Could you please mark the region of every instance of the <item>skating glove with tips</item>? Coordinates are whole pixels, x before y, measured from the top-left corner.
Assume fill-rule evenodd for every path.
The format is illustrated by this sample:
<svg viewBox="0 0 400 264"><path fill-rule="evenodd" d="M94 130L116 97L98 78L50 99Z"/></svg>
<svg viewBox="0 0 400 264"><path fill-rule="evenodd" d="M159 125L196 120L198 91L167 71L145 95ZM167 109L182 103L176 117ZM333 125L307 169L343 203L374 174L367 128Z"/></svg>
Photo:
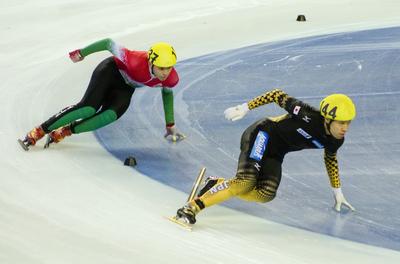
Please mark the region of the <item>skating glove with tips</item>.
<svg viewBox="0 0 400 264"><path fill-rule="evenodd" d="M83 60L84 58L81 53L79 49L77 50L76 50L69 52L69 56L71 60L75 63Z"/></svg>
<svg viewBox="0 0 400 264"><path fill-rule="evenodd" d="M225 118L231 121L236 121L241 119L248 113L249 109L249 108L247 103L243 103L243 104L228 108L224 111Z"/></svg>
<svg viewBox="0 0 400 264"><path fill-rule="evenodd" d="M167 125L166 128L166 132L164 136L168 141L174 142L178 142L186 138L187 137L183 134L177 131L177 130L175 125Z"/></svg>
<svg viewBox="0 0 400 264"><path fill-rule="evenodd" d="M334 196L335 200L335 204L334 209L338 212L342 211L341 210L341 206L343 205L347 207L352 211L356 210L355 209L350 203L348 203L343 194L341 188L333 188Z"/></svg>

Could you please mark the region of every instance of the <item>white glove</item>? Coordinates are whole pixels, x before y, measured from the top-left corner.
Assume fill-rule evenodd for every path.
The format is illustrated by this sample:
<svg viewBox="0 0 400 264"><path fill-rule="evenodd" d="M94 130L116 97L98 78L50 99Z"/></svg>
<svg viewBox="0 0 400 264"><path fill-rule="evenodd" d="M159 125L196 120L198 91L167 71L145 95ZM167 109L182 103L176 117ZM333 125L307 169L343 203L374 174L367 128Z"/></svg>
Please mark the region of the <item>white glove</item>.
<svg viewBox="0 0 400 264"><path fill-rule="evenodd" d="M351 210L353 211L355 210L353 206L352 207L350 203L348 203L343 194L341 188L333 188L334 195L335 201L335 206L334 208L338 213L339 211L340 213L342 204L347 207Z"/></svg>
<svg viewBox="0 0 400 264"><path fill-rule="evenodd" d="M183 134L178 132L175 126L176 125L171 125L173 126L167 126L166 128L166 132L164 136L167 140L174 142L177 142L182 140L187 137Z"/></svg>
<svg viewBox="0 0 400 264"><path fill-rule="evenodd" d="M246 115L249 110L247 103L243 103L243 104L228 108L224 111L225 117L227 119L231 121L236 121L242 118Z"/></svg>

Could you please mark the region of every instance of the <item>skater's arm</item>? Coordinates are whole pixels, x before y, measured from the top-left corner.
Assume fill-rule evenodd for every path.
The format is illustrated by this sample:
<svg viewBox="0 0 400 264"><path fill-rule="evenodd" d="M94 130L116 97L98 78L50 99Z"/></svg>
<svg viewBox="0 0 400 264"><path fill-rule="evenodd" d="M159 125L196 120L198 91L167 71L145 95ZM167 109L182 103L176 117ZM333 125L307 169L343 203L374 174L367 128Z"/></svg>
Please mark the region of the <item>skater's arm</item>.
<svg viewBox="0 0 400 264"><path fill-rule="evenodd" d="M325 164L328 174L330 181L330 182L334 195L335 202L334 209L339 212L341 211L342 205L349 208L349 209L353 211L356 209L347 201L342 192L338 169L338 162L336 156L336 151L335 153L325 150L324 156Z"/></svg>
<svg viewBox="0 0 400 264"><path fill-rule="evenodd" d="M275 89L271 91L270 91L251 100L247 103L249 110L251 110L258 107L266 104L273 103L273 102L279 105L280 107L285 108L288 98L290 98L285 92L279 89Z"/></svg>
<svg viewBox="0 0 400 264"><path fill-rule="evenodd" d="M167 126L173 126L175 122L174 121L174 105L173 107L174 101L173 93L172 89L171 89L164 87L161 89L162 95L163 106L165 117L165 121Z"/></svg>
<svg viewBox="0 0 400 264"><path fill-rule="evenodd" d="M330 183L332 188L340 188L341 184L339 174L338 161L336 155L336 153L330 153L329 151L325 150L324 155L324 159L325 165L330 181Z"/></svg>
<svg viewBox="0 0 400 264"><path fill-rule="evenodd" d="M118 44L111 39L109 38L105 38L107 39L100 40L89 45L81 49L81 55L84 57L93 53L107 50L119 59L122 60L122 57L125 52L126 48L123 47Z"/></svg>
<svg viewBox="0 0 400 264"><path fill-rule="evenodd" d="M241 104L234 107L227 108L224 112L225 118L232 121L237 121L244 117L250 110L258 107L262 105L268 104L274 102L281 107L285 108L288 98L291 98L286 93L279 89L275 89L270 91L251 100L246 103Z"/></svg>
<svg viewBox="0 0 400 264"><path fill-rule="evenodd" d="M173 98L173 93L172 89L163 86L162 90L162 94L163 104L165 116L166 128L166 132L164 136L167 140L174 142L177 142L183 140L186 136L178 131L175 125L174 117Z"/></svg>
<svg viewBox="0 0 400 264"><path fill-rule="evenodd" d="M293 114L301 118L307 115L310 115L311 112L315 112L314 108L293 97L289 96L288 94L283 91L279 89L274 89L263 94L251 100L246 103L233 107L226 109L224 113L226 119L234 121L238 120L242 118L246 115L248 111L263 105L271 103L275 103L286 110L288 113Z"/></svg>
<svg viewBox="0 0 400 264"><path fill-rule="evenodd" d="M110 38L106 38L95 42L81 49L80 49L70 52L70 56L73 61L76 62L81 60L85 57L93 53L94 53L107 50L120 60L124 61L125 54L127 50L123 47L118 44L111 39Z"/></svg>
<svg viewBox="0 0 400 264"><path fill-rule="evenodd" d="M284 109L290 114L291 114L295 117L302 119L306 116L310 117L315 113L316 109L309 105L295 98L290 96L280 89L276 89L259 96L248 102L248 106L249 110L250 110L259 106L262 105L274 102Z"/></svg>

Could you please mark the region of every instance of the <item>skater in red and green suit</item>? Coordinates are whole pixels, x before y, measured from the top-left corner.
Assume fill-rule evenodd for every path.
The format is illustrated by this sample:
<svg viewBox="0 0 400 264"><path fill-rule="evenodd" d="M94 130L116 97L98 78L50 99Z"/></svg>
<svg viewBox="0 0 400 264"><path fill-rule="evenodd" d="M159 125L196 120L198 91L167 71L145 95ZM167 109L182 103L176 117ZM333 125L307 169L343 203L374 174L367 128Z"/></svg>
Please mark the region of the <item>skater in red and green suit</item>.
<svg viewBox="0 0 400 264"><path fill-rule="evenodd" d="M133 94L136 88L148 86L161 89L165 117L166 129L165 138L174 142L182 140L185 136L177 131L174 120L173 95L172 88L176 86L179 81L178 74L174 68L177 58L175 51L171 45L163 42L156 43L147 51L140 51L130 50L119 45L111 39L107 38L96 42L84 48L73 51L68 54L73 62L80 62L87 56L93 53L108 50L113 56L105 59L95 68L84 96L79 103L65 108L38 126L31 130L21 142L23 147L28 150L29 146L34 146L43 136L48 135L45 147L48 147L50 143L58 143L67 136L95 130L105 126L115 121L123 115L128 108Z"/></svg>

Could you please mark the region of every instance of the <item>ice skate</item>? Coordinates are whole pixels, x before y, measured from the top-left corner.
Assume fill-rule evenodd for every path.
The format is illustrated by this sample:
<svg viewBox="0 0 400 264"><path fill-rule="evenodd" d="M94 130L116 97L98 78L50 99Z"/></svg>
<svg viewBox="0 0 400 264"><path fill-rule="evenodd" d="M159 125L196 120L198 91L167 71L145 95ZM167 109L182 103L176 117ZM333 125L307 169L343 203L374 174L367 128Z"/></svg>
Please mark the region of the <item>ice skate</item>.
<svg viewBox="0 0 400 264"><path fill-rule="evenodd" d="M23 149L26 151L28 151L30 146L34 146L38 140L39 140L46 134L42 128L42 127L38 126L40 127L36 127L29 132L27 134L23 140L19 139L18 140L18 141Z"/></svg>
<svg viewBox="0 0 400 264"><path fill-rule="evenodd" d="M70 126L69 125L67 126L61 127L55 130L54 130L47 135L46 142L44 146L44 148L48 148L52 143L57 143L64 139L66 136L70 136L72 133Z"/></svg>
<svg viewBox="0 0 400 264"><path fill-rule="evenodd" d="M178 210L176 215L172 217L165 217L169 220L177 224L181 227L185 229L185 230L192 231L193 224L196 222L195 215L196 215L195 210L193 207L188 204L183 207L179 209Z"/></svg>
<svg viewBox="0 0 400 264"><path fill-rule="evenodd" d="M196 214L196 211L194 207L188 204L187 204L181 208L178 209L177 212L176 218L188 224L195 224L196 222L196 217L195 219Z"/></svg>

